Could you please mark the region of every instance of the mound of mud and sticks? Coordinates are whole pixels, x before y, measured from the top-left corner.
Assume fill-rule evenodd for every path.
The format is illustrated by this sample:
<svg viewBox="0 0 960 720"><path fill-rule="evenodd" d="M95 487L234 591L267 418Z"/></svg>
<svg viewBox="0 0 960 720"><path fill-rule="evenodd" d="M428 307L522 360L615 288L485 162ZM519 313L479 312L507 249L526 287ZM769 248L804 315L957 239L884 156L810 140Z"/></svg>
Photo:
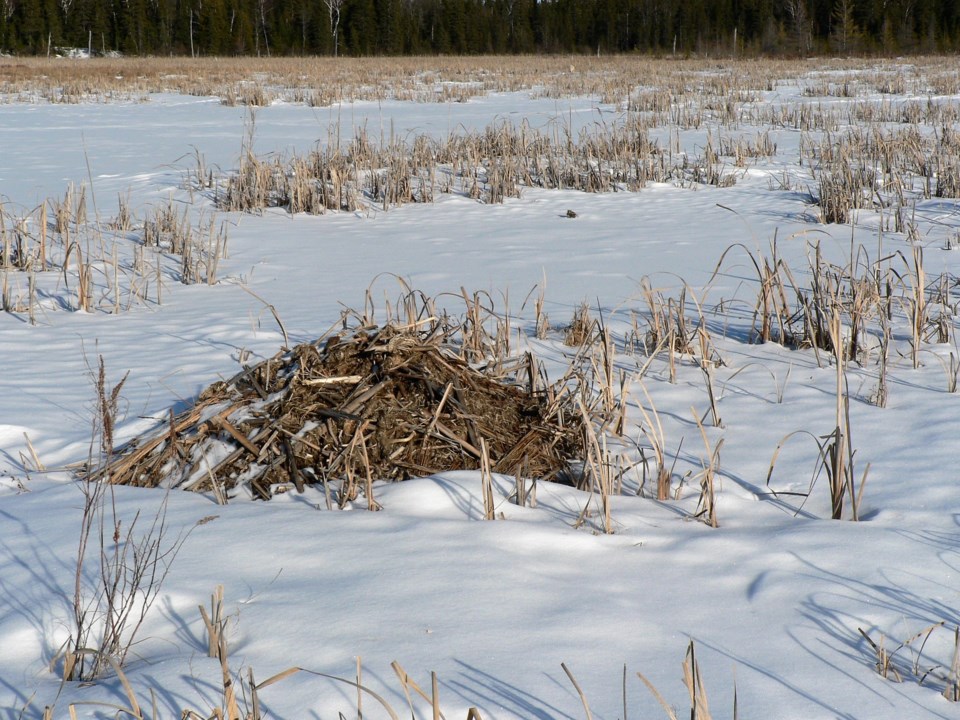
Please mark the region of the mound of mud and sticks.
<svg viewBox="0 0 960 720"><path fill-rule="evenodd" d="M362 494L372 502L372 481L396 481L448 471L479 469L526 478L553 480L564 476L583 455L587 417L578 399L582 384L573 371L552 386L545 381L531 355L480 364L467 362L455 333L386 325L345 330L312 343L303 344L243 370L228 381L217 381L206 388L188 411L170 415L160 426L127 444L85 475L123 485L175 488L214 493L223 501L245 489L255 498L268 499L279 493L321 484L328 500L343 506Z"/></svg>

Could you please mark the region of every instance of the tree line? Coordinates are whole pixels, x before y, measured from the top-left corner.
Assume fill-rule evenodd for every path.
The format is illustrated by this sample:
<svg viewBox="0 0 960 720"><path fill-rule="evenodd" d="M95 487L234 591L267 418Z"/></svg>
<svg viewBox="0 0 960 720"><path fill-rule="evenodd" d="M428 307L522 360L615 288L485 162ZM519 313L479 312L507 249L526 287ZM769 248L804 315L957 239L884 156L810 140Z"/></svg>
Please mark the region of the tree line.
<svg viewBox="0 0 960 720"><path fill-rule="evenodd" d="M528 53L594 53L767 54L948 52L960 48L960 2L956 0L0 0L0 53L50 55L65 47L87 48L96 53L118 52L134 55L372 55Z"/></svg>

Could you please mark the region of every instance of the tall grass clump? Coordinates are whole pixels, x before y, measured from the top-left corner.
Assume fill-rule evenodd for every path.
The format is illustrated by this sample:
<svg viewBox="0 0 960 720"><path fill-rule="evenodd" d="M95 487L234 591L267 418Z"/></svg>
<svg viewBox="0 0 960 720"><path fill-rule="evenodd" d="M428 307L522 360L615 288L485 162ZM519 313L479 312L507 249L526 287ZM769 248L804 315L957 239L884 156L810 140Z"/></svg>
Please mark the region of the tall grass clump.
<svg viewBox="0 0 960 720"><path fill-rule="evenodd" d="M814 440L818 450L810 483L810 491L820 475L826 475L832 519L839 520L843 518L845 505L849 505L850 519L859 521L860 509L870 467L869 463L858 477L855 461L856 450L852 438L852 427L850 417L850 400L846 374L847 357L844 350L843 327L839 310L834 309L829 326L836 375L834 427L827 435L817 436L805 431L798 431L788 434L778 445L769 466L766 483L769 488L780 451L789 439L799 434L805 435Z"/></svg>
<svg viewBox="0 0 960 720"><path fill-rule="evenodd" d="M305 212L319 214L332 210L352 211L364 207L386 210L403 204L433 202L438 193L458 193L488 204L498 204L520 196L522 188L573 189L585 192L611 192L640 189L650 182L674 182L682 186L705 184L728 186L736 180L735 176L723 173L719 157L709 143L702 157L672 156L649 138L647 126L633 114L624 120L581 130L576 134L568 127L555 131L531 129L528 124L495 123L480 131L462 131L439 141L422 134L403 141L393 137L376 142L361 128L350 142L342 142L338 131L332 131L325 145L303 156L258 158L247 141L236 171L223 178L208 179L205 166L191 173L196 189L211 189L216 204L223 210L252 212L279 206L293 213Z"/></svg>
<svg viewBox="0 0 960 720"><path fill-rule="evenodd" d="M82 483L83 507L76 559L72 600L71 634L62 651L62 678L69 681L89 680L99 677L112 668L121 667L134 646L142 626L159 595L173 563L190 532L172 535L167 523L167 499L164 495L154 513L142 516L138 510L131 519L125 519L119 511L114 487L108 475L101 475ZM89 466L108 464L113 454L115 428L119 417L122 390L126 377L110 387L102 357L95 371L96 411Z"/></svg>

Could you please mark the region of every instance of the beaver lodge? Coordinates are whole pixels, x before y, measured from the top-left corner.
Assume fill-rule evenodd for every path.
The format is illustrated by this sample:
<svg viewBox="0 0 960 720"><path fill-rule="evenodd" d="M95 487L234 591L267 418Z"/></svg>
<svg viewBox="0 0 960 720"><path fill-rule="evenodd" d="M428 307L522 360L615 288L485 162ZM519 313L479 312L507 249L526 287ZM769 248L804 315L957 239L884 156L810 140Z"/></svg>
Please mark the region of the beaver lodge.
<svg viewBox="0 0 960 720"><path fill-rule="evenodd" d="M262 499L310 485L322 485L329 505L350 503L363 493L373 508L372 481L400 480L447 471L481 469L527 478L556 479L567 474L573 462L583 457L586 415L578 401L582 385L573 371L556 384L548 386L530 353L509 361L469 362L461 324L452 330L432 320L426 330L423 323L360 327L297 346L206 388L192 407L120 449L88 475L124 485L176 488L215 493L222 502L245 487L253 497Z"/></svg>

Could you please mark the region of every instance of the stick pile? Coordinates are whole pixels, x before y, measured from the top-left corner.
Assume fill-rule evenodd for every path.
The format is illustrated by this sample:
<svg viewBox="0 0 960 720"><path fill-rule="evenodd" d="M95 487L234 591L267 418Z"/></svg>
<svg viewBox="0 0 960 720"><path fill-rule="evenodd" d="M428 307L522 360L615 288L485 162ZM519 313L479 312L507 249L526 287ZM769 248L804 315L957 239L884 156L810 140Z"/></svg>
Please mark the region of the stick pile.
<svg viewBox="0 0 960 720"><path fill-rule="evenodd" d="M224 498L237 487L246 486L254 497L268 499L277 493L318 483L341 506L356 499L362 490L371 505L373 480L399 480L453 470L478 469L487 459L492 472L552 480L584 453L583 417L577 406L578 383L569 376L561 384L545 387L530 356L513 364L513 374L474 367L462 357L463 342L457 343L452 333L388 326L359 328L297 347L247 369L226 382L216 382L203 391L195 405L156 430L129 443L87 477L106 477L116 484L212 491Z"/></svg>

